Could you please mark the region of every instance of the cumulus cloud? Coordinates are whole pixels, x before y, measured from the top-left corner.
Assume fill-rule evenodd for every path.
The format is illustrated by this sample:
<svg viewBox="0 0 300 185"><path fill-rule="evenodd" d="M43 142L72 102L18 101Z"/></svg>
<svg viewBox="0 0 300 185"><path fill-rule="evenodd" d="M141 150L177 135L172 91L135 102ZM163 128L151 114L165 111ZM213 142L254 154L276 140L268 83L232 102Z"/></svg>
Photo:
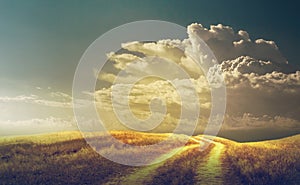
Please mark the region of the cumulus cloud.
<svg viewBox="0 0 300 185"><path fill-rule="evenodd" d="M219 61L218 65L222 70L225 78L227 90L227 115L234 117L240 117L239 124L243 126L242 119L247 122L260 125L267 124L267 120L263 123L257 119L249 119L243 115L251 114L254 117L260 118L265 115L272 117L268 123L274 122L284 127L292 123L299 128L299 124L294 123L299 122L300 118L299 114L300 108L296 102L300 102L300 73L299 68L289 64L282 55L274 41L267 41L260 39L253 42L247 32L241 30L236 33L231 27L222 25L212 26L208 30L199 24L192 24L187 28L191 32L195 33L207 43L216 55Z"/></svg>
<svg viewBox="0 0 300 185"><path fill-rule="evenodd" d="M170 81L174 83L185 84L185 80L192 80L200 101L200 106L203 111L199 117L199 127L204 128L212 105L208 96L211 90L207 83L207 79L199 66L195 63L194 59L198 57L205 67L209 59L214 65L209 67L209 71L221 71L224 77L227 89L227 103L226 114L223 129L246 128L255 128L262 127L266 128L279 127L291 129L300 128L300 108L297 102L300 102L300 72L298 68L288 63L286 58L282 55L278 47L274 41L269 41L262 39L252 40L248 32L243 30L235 31L232 27L221 25L213 25L209 28L205 28L200 24L193 24L187 27L189 38L182 41L178 40L163 40L145 43L136 41L122 44L122 48L129 52L127 53L110 53L107 58L112 62L117 71L123 71L127 74L119 83L125 84L131 82L135 75L142 76L152 75L154 71L162 73L170 73L171 79ZM132 90L129 99L131 101L133 113L149 116L149 104L154 95L160 97L167 102L167 107L170 109L165 118L164 122L170 124L173 129L180 112L180 98L172 86L168 86L168 82L161 80L154 79L137 83ZM103 89L99 89L96 93L96 100L102 109L110 109L111 103L111 88L115 85L113 83L119 73L112 73L108 72L104 70L98 79L108 81L114 85ZM143 60L148 56L153 56L166 59L173 62L188 73L189 78L181 77L178 76L178 70L171 65L166 65L158 59L154 60ZM218 62L211 57L203 55L202 51L198 47L203 43L200 43L198 37L204 40L211 49L217 58ZM188 94L190 90L184 86L179 87ZM122 91L119 91L119 98L123 97ZM187 103L193 105L193 99ZM194 107L190 106L185 109L191 109ZM168 128L164 126L164 132ZM157 65L151 65L156 62Z"/></svg>
<svg viewBox="0 0 300 185"><path fill-rule="evenodd" d="M226 60L232 60L237 58L241 56L248 56L254 58L258 60L269 61L280 64L287 64L287 59L282 55L274 41L268 41L263 39L259 39L252 41L249 35L246 31L242 30L235 32L231 27L220 24L216 25L211 25L209 29L205 28L200 24L192 24L187 28L197 33L198 36L203 39L214 52L219 62Z"/></svg>
<svg viewBox="0 0 300 185"><path fill-rule="evenodd" d="M169 108L177 110L175 113L171 111L171 112L178 115L178 109L181 105L185 106L182 108L189 110L191 113L195 107L195 99L192 98L191 94L195 91L198 95L201 109L210 109L210 103L209 90L204 84L205 79L192 80L188 79L176 79L172 81L156 80L150 83L139 83L134 85L129 94L128 99L130 104L134 105L132 107L134 112L136 111L140 113L144 111L144 113L149 111L149 104L153 98L159 98L169 106ZM101 107L108 108L112 104L111 99L111 92L115 87L114 99L116 106L120 106L120 109L125 108L128 103L125 97L127 97L126 90L131 85L125 84L116 84L112 86L112 87L96 91L95 97L97 102L102 102L99 104ZM190 80L193 84L192 87L185 85L187 84L186 80ZM182 98L180 97L179 90L182 92L185 97L183 102ZM176 85L177 89L172 85L172 84Z"/></svg>
<svg viewBox="0 0 300 185"><path fill-rule="evenodd" d="M167 59L173 63L175 63L172 65L156 67L155 70L160 70L165 72L166 68L172 74L176 75L176 73L178 77L178 70L174 69L175 64L179 66L183 69L193 78L198 78L203 72L191 57L187 55L185 55L185 48L183 47L186 47L184 43L177 41L173 42L170 40L162 40L155 43L130 42L122 45L123 48L132 52L137 52L141 53L146 56L154 56L158 58ZM176 76L172 77L176 79ZM161 64L163 65L162 61ZM139 70L142 71L143 69Z"/></svg>
<svg viewBox="0 0 300 185"><path fill-rule="evenodd" d="M248 56L241 56L237 58L236 59L223 61L221 64L221 67L224 72L240 73L245 74L256 73L254 74L262 75L276 71L279 72L290 73L295 71L294 67L290 65L283 65L269 61L258 60L254 58L252 58Z"/></svg>
<svg viewBox="0 0 300 185"><path fill-rule="evenodd" d="M227 112L231 115L240 115L246 112L251 113L256 116L261 116L265 114L272 116L281 116L294 119L296 120L300 120L299 112L300 108L298 102L300 102L300 97L299 93L300 89L300 71L294 72L296 73L286 74L279 72L274 71L274 72L263 75L253 74L255 73L247 74L226 74L227 88L227 92L228 96L227 101Z"/></svg>

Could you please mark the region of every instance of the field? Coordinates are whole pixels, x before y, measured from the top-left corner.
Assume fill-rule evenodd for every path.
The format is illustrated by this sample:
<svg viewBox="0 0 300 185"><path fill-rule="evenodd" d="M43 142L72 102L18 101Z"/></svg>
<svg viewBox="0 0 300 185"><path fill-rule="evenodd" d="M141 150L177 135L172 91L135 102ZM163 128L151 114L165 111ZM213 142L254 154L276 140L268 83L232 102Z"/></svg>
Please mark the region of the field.
<svg viewBox="0 0 300 185"><path fill-rule="evenodd" d="M88 145L79 132L63 132L42 135L15 137L4 137L0 138L0 184L136 184L234 184L299 184L300 180L300 135L277 140L247 143L240 143L221 138L215 138L211 145L205 150L200 150L200 146L208 140L200 136L193 136L185 146L173 156L163 161L149 166L137 167L128 166L115 163L102 157L94 149ZM169 136L169 134L149 134L125 131L116 131L111 134L122 142L134 145L144 146L156 143L163 140ZM101 140L101 150L114 153L128 158L130 157L134 158L138 151L128 151L124 152L120 146L111 146L110 141L107 137L100 134L89 137L91 142ZM184 136L179 136L174 138L163 147L153 152L158 154L163 153L170 152L180 144Z"/></svg>

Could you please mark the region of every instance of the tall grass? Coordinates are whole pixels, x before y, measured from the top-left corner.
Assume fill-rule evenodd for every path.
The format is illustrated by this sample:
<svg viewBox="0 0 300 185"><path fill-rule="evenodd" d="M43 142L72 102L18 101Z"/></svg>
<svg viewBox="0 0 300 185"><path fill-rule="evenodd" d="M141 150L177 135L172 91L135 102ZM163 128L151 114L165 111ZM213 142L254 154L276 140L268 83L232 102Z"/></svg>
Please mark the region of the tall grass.
<svg viewBox="0 0 300 185"><path fill-rule="evenodd" d="M225 163L229 169L233 170L235 175L238 176L243 184L271 185L278 184L282 185L289 184L299 184L300 180L300 162L299 158L300 152L300 147L299 138L294 137L289 139L275 141L271 141L251 143L232 143L227 146L226 156Z"/></svg>

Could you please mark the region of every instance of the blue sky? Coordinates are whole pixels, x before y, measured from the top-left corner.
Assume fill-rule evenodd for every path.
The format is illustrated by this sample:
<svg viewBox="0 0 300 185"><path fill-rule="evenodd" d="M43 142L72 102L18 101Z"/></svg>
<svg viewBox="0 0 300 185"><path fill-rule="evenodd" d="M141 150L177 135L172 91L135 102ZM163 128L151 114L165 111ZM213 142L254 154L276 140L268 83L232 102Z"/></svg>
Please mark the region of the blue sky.
<svg viewBox="0 0 300 185"><path fill-rule="evenodd" d="M270 1L251 1L243 2L235 0L231 1L201 1L197 0L185 1L176 0L170 1L140 1L136 0L104 1L90 1L62 0L44 1L30 0L26 1L16 0L0 0L0 7L0 83L5 86L16 83L23 85L48 87L49 86L68 92L70 91L74 71L81 56L87 47L102 34L119 25L136 20L155 19L170 21L185 26L193 22L201 23L206 26L220 23L233 27L236 31L240 29L246 30L253 39L262 38L275 41L284 55L291 63L300 64L298 58L299 44L299 16L295 5L293 1L281 3Z"/></svg>

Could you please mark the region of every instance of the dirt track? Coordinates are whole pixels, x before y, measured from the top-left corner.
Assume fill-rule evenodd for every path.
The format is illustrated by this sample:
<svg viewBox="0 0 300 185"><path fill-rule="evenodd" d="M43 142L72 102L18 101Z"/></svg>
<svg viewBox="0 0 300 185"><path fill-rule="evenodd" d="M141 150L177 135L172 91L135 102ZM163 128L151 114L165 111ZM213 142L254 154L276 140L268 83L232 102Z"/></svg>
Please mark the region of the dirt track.
<svg viewBox="0 0 300 185"><path fill-rule="evenodd" d="M191 138L195 141L200 144L194 144L186 146L172 157L162 162L152 165L141 168L135 170L129 174L124 174L109 180L106 184L126 184L130 185L135 184L135 185L142 184L156 184L154 179L164 178L161 173L167 169L172 169L172 166L174 166L174 170L182 170L177 168L179 163L181 163L177 161L182 161L181 157L185 154L187 155L186 162L182 162L182 168L188 169L193 173L192 178L189 182L192 184L212 184L214 185L223 184L222 166L221 155L224 150L225 146L221 143L216 142L201 138L202 137L195 137ZM203 151L200 150L201 143L206 143L211 142L212 147L207 149ZM180 184L180 182L176 181L167 181L173 184ZM194 153L194 157L190 159L188 153ZM174 173L175 177L167 177L171 179L176 177L176 173ZM190 176L191 174L185 174Z"/></svg>

